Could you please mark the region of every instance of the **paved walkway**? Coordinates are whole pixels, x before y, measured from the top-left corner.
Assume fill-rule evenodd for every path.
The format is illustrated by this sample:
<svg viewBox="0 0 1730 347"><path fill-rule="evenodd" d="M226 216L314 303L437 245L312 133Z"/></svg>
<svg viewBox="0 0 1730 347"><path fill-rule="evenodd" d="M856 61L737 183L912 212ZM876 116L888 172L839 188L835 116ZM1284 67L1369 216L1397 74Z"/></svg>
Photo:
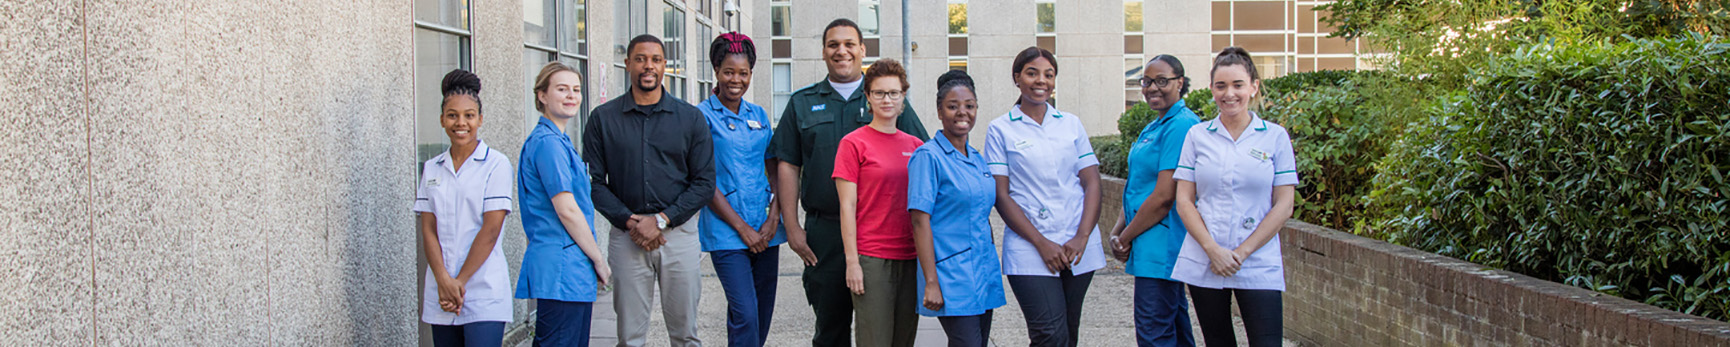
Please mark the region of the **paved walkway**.
<svg viewBox="0 0 1730 347"><path fill-rule="evenodd" d="M1121 263L1111 260L1107 268L1097 271L1086 297L1080 341L1081 346L1134 346L1132 310L1133 278L1123 272ZM781 253L779 287L767 346L808 346L813 329L814 316L804 297L800 276L803 266L793 252L783 246ZM699 337L706 346L726 346L726 301L706 252L703 256L703 285L699 311ZM991 340L995 346L1026 346L1028 342L1025 323L1014 294L1005 292L1008 304L995 311ZM612 306L610 293L602 293L595 304L593 320L591 345L599 347L616 345L616 317ZM920 317L916 346L944 346L947 340L936 318ZM664 322L660 316L659 299L649 311L654 312L649 331L648 345L653 346L668 346ZM994 214L992 220L997 239L1001 241L1004 224ZM1245 345L1240 321L1238 321L1239 345ZM609 230L604 219L596 222L599 230ZM600 241L605 250L606 236L604 232ZM1295 342L1286 339L1285 346L1296 346ZM528 340L519 347L531 346ZM1197 341L1202 340L1196 327Z"/></svg>

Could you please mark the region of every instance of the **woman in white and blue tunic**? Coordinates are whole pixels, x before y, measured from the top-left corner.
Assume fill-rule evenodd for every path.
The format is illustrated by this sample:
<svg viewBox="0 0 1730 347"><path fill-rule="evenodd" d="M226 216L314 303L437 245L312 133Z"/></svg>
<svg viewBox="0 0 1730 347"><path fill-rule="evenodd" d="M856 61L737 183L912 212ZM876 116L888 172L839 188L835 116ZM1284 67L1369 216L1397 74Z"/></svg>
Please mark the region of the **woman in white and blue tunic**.
<svg viewBox="0 0 1730 347"><path fill-rule="evenodd" d="M507 268L498 240L504 219L512 210L511 192L514 188L514 170L507 158L477 138L482 121L479 77L467 71L453 70L443 78L441 89L444 96L438 119L450 141L449 150L425 161L413 208L419 215L419 228L427 261L421 320L431 325L435 346L501 346L505 323L513 319Z"/></svg>
<svg viewBox="0 0 1730 347"><path fill-rule="evenodd" d="M1131 147L1128 157L1128 173L1122 199L1123 211L1113 230L1110 245L1119 260L1125 262L1125 272L1135 277L1133 302L1136 337L1139 346L1195 346L1183 283L1172 280L1171 273L1187 231L1174 207L1176 184L1172 178L1189 128L1200 122L1199 117L1186 106L1181 97L1188 93L1189 83L1181 61L1170 55L1159 55L1145 63L1140 83L1146 103L1159 117L1145 126Z"/></svg>
<svg viewBox="0 0 1730 347"><path fill-rule="evenodd" d="M989 220L991 209L996 200L995 183L981 154L967 145L969 134L977 118L977 104L972 80L964 71L952 70L939 77L937 103L938 117L942 124L941 132L916 149L908 165L908 207L912 220L914 241L919 263L918 285L922 288L919 315L938 317L952 347L984 346L988 344L993 310L1006 304L999 263Z"/></svg>
<svg viewBox="0 0 1730 347"><path fill-rule="evenodd" d="M1100 204L1098 162L1080 119L1075 115L1059 111L1049 102L1055 87L1057 68L1055 56L1048 51L1031 46L1018 54L1013 63L1013 77L1020 93L1017 103L1007 114L992 121L987 132L984 154L997 183L997 210L1013 233L1006 233L1002 253L1003 270L1023 312L1032 346L1075 346L1077 341L1083 301L1094 271L1106 266L1097 226Z"/></svg>
<svg viewBox="0 0 1730 347"><path fill-rule="evenodd" d="M1236 345L1231 310L1234 296L1243 320L1250 346L1279 346L1282 333L1281 293L1286 289L1278 233L1292 213L1296 186L1299 182L1291 140L1285 128L1260 118L1248 109L1259 93L1260 84L1253 60L1241 47L1228 47L1214 60L1211 87L1220 114L1216 119L1193 126L1188 132L1173 178L1177 181L1176 206L1187 232L1171 277L1187 284L1206 345Z"/></svg>
<svg viewBox="0 0 1730 347"><path fill-rule="evenodd" d="M701 250L709 254L728 304L727 326L729 346L763 347L771 323L777 288L779 245L785 242L785 232L779 227L780 213L773 205L772 184L777 162L769 149L772 136L769 116L761 107L745 100L756 58L754 43L746 36L733 31L719 36L710 47L710 56L715 68L718 85L713 95L697 107L707 119L713 141L716 189L712 200L701 210L699 228Z"/></svg>

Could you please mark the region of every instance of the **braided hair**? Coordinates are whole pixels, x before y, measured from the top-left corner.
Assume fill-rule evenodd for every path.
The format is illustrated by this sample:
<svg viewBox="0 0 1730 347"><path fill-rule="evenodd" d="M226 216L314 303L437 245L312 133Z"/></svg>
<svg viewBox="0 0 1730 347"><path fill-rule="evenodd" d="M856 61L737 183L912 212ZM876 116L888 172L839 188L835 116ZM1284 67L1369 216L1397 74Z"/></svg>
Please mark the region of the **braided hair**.
<svg viewBox="0 0 1730 347"><path fill-rule="evenodd" d="M476 103L477 111L481 106L481 100L480 96L481 86L481 82L479 77L471 72L460 69L454 69L445 75L441 83L441 91L444 101L441 102L441 108L447 105L452 96L463 95L471 97Z"/></svg>
<svg viewBox="0 0 1730 347"><path fill-rule="evenodd" d="M730 55L740 55L744 57L749 66L754 68L757 55L755 46L753 42L748 36L735 31L721 34L711 45L709 56L712 64L715 69L719 70L724 60Z"/></svg>

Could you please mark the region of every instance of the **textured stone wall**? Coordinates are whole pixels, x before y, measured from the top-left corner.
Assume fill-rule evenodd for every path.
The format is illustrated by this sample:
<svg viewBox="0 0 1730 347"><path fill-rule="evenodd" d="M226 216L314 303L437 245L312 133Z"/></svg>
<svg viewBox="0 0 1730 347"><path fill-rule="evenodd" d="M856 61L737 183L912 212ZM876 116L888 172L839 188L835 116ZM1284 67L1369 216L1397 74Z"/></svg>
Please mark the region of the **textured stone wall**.
<svg viewBox="0 0 1730 347"><path fill-rule="evenodd" d="M207 1L8 1L0 1L0 58L0 102L16 109L0 129L13 137L15 149L0 154L0 195L9 205L0 212L0 345L70 344L75 345L215 344L230 345L403 345L415 340L416 306L415 236L410 212L415 166L411 112L412 48L409 3L375 1L245 2Z"/></svg>

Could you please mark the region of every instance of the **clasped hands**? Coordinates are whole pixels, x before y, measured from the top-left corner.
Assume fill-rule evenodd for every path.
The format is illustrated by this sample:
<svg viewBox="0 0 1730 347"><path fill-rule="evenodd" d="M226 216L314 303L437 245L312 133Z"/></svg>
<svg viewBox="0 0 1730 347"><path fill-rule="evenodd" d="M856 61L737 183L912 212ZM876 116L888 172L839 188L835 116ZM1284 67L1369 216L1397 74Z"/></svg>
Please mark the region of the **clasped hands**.
<svg viewBox="0 0 1730 347"><path fill-rule="evenodd" d="M647 251L653 251L667 243L661 229L657 226L656 215L631 215L628 220L625 227L633 243Z"/></svg>

